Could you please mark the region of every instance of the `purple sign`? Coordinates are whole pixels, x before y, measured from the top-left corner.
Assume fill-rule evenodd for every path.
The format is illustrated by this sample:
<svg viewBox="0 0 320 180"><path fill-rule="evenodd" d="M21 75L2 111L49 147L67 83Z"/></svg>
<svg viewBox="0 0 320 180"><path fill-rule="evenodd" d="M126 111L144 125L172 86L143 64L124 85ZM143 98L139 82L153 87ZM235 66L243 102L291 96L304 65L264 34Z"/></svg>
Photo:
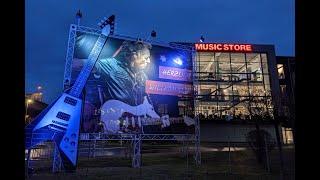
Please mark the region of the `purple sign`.
<svg viewBox="0 0 320 180"><path fill-rule="evenodd" d="M191 76L192 71L187 69L183 69L171 67L163 66L159 66L159 78L175 80L186 81L192 81Z"/></svg>
<svg viewBox="0 0 320 180"><path fill-rule="evenodd" d="M192 93L192 86L189 84L174 83L157 81L147 80L146 83L146 87L145 92L149 94L169 95L177 96L182 95L191 95Z"/></svg>

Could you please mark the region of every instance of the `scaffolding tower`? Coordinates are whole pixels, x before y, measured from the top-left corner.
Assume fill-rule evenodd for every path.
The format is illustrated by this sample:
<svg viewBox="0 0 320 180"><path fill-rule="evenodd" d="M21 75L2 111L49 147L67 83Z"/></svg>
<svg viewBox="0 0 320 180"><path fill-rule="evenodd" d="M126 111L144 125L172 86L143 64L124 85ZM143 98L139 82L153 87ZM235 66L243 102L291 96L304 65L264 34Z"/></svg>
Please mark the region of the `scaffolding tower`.
<svg viewBox="0 0 320 180"><path fill-rule="evenodd" d="M200 142L200 122L198 114L199 112L199 108L197 99L198 93L198 78L196 74L198 71L198 67L196 64L196 55L194 47L193 48L192 54L193 70L193 88L194 86L193 92L194 108L195 132L195 161L197 166L200 166L201 164L201 159Z"/></svg>
<svg viewBox="0 0 320 180"><path fill-rule="evenodd" d="M94 141L101 140L109 141L110 140L131 140L133 149L132 167L137 168L141 167L141 145L143 140L164 140L168 141L169 140L176 141L179 137L183 137L183 145L187 141L195 141L195 160L197 165L201 165L200 140L200 123L196 113L196 109L194 109L195 121L195 134L145 134L141 132L137 134L121 134L123 135L112 134L90 133L90 135L81 134L82 137L90 137L95 136ZM77 16L77 24L71 24L70 26L68 43L67 48L66 61L64 74L63 89L65 90L71 87L71 78L72 64L74 53L75 44L77 32L82 32L99 35L102 31L94 28L85 27L80 25L80 20L82 16ZM152 40L152 44L167 47L176 48L174 49L186 50L192 53L192 62L195 63L195 51L194 47L190 44L176 43L164 43L156 42ZM60 170L59 158L61 158L58 154L54 153L54 160L55 158L53 165L56 172ZM109 37L113 38L117 38L134 41L138 39L126 36L117 34L110 34ZM197 82L195 77L193 77L193 83ZM91 140L91 138L84 138L81 140ZM194 108L196 108L196 102L194 99ZM194 93L191 97L196 97ZM193 69L195 66L193 63ZM193 92L196 93L196 91Z"/></svg>

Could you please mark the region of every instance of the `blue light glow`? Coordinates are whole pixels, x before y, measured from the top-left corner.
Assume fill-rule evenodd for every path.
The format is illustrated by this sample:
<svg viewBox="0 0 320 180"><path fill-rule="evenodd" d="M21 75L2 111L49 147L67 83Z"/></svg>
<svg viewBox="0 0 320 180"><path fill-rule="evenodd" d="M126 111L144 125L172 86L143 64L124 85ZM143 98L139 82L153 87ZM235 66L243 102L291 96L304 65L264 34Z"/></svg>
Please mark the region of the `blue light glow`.
<svg viewBox="0 0 320 180"><path fill-rule="evenodd" d="M181 58L178 57L172 60L174 61L172 62L176 63L176 64L181 66L183 63L181 59Z"/></svg>

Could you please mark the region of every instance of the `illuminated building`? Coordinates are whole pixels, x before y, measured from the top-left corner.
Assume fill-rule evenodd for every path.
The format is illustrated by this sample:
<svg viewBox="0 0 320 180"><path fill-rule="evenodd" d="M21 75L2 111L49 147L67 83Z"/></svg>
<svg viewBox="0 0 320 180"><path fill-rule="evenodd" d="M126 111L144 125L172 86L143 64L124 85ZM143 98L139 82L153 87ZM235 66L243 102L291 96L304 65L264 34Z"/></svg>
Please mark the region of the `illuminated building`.
<svg viewBox="0 0 320 180"><path fill-rule="evenodd" d="M38 100L36 99L38 98L33 98L36 96L31 96L30 94L25 96L26 112L26 119L30 122L41 112L48 106L47 104Z"/></svg>
<svg viewBox="0 0 320 180"><path fill-rule="evenodd" d="M282 111L286 120L282 128L283 139L284 143L291 143L293 140L293 131L295 127L295 58L293 57L281 56L277 56L276 61L277 59L277 65L278 77L280 89L280 100Z"/></svg>
<svg viewBox="0 0 320 180"><path fill-rule="evenodd" d="M238 49L232 48L223 49L223 47L236 47L236 45L216 44L209 43L214 47L221 47L220 51L215 48L203 50L198 44L194 44L197 50L195 61L195 75L194 85L197 90L197 113L204 115L206 117L216 117L225 119L228 116L232 116L232 119L240 118L245 119L254 114L265 112L271 114L271 110L274 106L279 107L278 101L272 101L272 97L279 97L279 87L277 79L272 77L277 77L277 73L275 67L276 60L275 59L274 47L270 45L237 45Z"/></svg>
<svg viewBox="0 0 320 180"><path fill-rule="evenodd" d="M213 128L206 122L216 122L232 124L243 124L236 128L240 136L240 131L244 131L244 124L250 124L252 116L259 116L262 120L265 115L273 116L273 111L276 110L281 119L282 133L284 143L290 143L293 141L292 130L294 127L295 112L294 107L294 57L287 57L275 56L274 45L268 45L229 44L217 43L180 43L195 48L196 52L194 59L194 75L193 84L196 90L195 102L195 113L200 115L201 119L202 137L209 132L217 137L222 137L222 134L211 132L216 131L227 132L231 129L228 125L224 126L220 124L219 131L216 124ZM274 133L272 126L272 122L262 122L262 124L271 128L269 132ZM204 136L203 140L207 140Z"/></svg>
<svg viewBox="0 0 320 180"><path fill-rule="evenodd" d="M32 93L27 93L26 96L27 98L41 102L43 101L43 93L41 92L36 92Z"/></svg>
<svg viewBox="0 0 320 180"><path fill-rule="evenodd" d="M43 110L47 107L47 104L43 102L43 97L42 88L43 87L39 86L37 87L37 91L33 93L26 93L25 97L26 109L26 120L27 122L31 122L33 119L35 117Z"/></svg>

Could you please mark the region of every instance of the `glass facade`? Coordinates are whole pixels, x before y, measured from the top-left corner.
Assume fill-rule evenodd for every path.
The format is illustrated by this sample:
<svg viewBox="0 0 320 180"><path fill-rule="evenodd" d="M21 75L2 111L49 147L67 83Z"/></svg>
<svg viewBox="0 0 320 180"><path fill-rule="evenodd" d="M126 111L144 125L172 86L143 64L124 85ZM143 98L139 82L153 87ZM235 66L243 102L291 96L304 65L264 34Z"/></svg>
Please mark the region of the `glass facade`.
<svg viewBox="0 0 320 180"><path fill-rule="evenodd" d="M227 116L245 118L249 115L256 114L263 115L264 112L271 111L272 107L271 101L270 80L266 53L240 53L218 52L197 52L194 70L195 76L195 90L197 91L196 106L196 114L201 114L209 119L217 117L222 118Z"/></svg>

